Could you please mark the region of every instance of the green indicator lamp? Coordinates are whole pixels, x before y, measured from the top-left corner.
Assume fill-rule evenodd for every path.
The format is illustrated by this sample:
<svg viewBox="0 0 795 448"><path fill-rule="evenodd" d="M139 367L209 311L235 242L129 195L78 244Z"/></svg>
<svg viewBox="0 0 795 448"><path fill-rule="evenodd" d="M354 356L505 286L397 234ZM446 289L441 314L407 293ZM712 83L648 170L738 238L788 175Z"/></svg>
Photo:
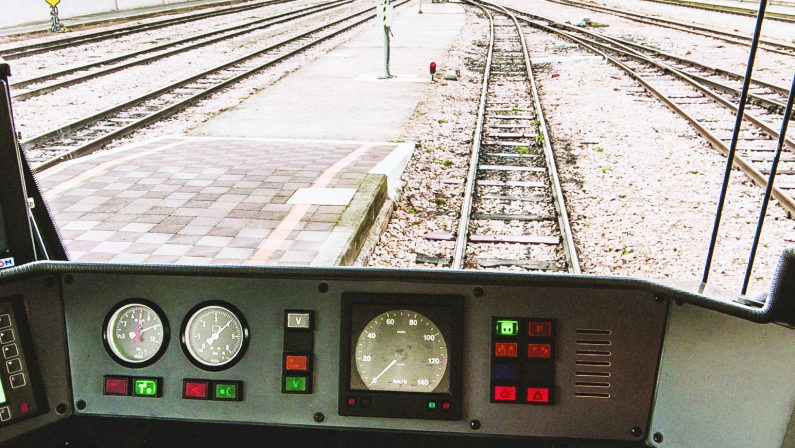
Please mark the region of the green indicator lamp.
<svg viewBox="0 0 795 448"><path fill-rule="evenodd" d="M429 401L427 405L428 407L428 409L432 410L436 408L436 402L434 401Z"/></svg>
<svg viewBox="0 0 795 448"><path fill-rule="evenodd" d="M498 334L504 336L514 336L518 334L518 321L514 320L498 320L496 329Z"/></svg>

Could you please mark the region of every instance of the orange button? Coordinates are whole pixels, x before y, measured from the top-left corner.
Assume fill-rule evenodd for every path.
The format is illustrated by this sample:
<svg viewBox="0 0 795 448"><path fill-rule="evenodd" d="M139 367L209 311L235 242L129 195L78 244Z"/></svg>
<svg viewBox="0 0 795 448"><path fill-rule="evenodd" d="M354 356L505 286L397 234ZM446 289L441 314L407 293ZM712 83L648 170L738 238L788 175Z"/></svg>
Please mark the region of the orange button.
<svg viewBox="0 0 795 448"><path fill-rule="evenodd" d="M533 337L552 337L552 322L546 321L530 321L528 324L528 336Z"/></svg>
<svg viewBox="0 0 795 448"><path fill-rule="evenodd" d="M285 369L291 371L308 371L308 357L305 355L285 355Z"/></svg>
<svg viewBox="0 0 795 448"><path fill-rule="evenodd" d="M549 359L551 356L551 348L550 344L528 344L527 357L531 359Z"/></svg>
<svg viewBox="0 0 795 448"><path fill-rule="evenodd" d="M518 357L518 343L497 342L495 345L495 357L510 357L514 358Z"/></svg>
<svg viewBox="0 0 795 448"><path fill-rule="evenodd" d="M494 401L516 401L516 387L512 386L494 386Z"/></svg>
<svg viewBox="0 0 795 448"><path fill-rule="evenodd" d="M527 402L540 403L549 403L549 388L543 387L545 388L527 388Z"/></svg>

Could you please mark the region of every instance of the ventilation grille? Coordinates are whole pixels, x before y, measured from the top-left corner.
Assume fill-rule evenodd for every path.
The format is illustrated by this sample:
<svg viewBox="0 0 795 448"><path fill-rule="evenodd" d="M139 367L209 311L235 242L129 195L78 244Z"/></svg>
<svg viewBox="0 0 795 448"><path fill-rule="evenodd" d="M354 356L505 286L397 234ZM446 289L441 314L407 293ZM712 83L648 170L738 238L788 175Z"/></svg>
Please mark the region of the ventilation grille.
<svg viewBox="0 0 795 448"><path fill-rule="evenodd" d="M612 362L612 337L613 331L608 329L576 329L576 338L575 395L578 398L609 399L611 395L611 386L610 382Z"/></svg>

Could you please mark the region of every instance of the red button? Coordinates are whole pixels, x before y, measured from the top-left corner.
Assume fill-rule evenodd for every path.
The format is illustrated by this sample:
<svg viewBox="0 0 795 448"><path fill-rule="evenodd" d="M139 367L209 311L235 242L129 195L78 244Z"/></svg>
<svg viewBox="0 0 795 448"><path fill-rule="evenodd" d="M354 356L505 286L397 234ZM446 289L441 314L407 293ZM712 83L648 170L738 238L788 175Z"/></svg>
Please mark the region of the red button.
<svg viewBox="0 0 795 448"><path fill-rule="evenodd" d="M27 402L23 402L20 406L20 412L23 414L25 414L29 412L29 406Z"/></svg>
<svg viewBox="0 0 795 448"><path fill-rule="evenodd" d="M308 371L308 357L305 355L285 355L285 369L289 371Z"/></svg>
<svg viewBox="0 0 795 448"><path fill-rule="evenodd" d="M531 321L528 325L528 335L531 337L552 337L552 322L546 321L539 322L537 321Z"/></svg>
<svg viewBox="0 0 795 448"><path fill-rule="evenodd" d="M494 401L516 401L516 387L512 386L494 386Z"/></svg>
<svg viewBox="0 0 795 448"><path fill-rule="evenodd" d="M497 342L495 345L495 357L510 357L514 358L518 357L518 343Z"/></svg>
<svg viewBox="0 0 795 448"><path fill-rule="evenodd" d="M535 403L549 403L549 388L527 388L527 401Z"/></svg>
<svg viewBox="0 0 795 448"><path fill-rule="evenodd" d="M129 395L129 383L128 378L110 377L105 377L104 386L104 395L118 395L125 396Z"/></svg>
<svg viewBox="0 0 795 448"><path fill-rule="evenodd" d="M445 411L449 411L451 408L451 403L446 401L442 403L442 410Z"/></svg>
<svg viewBox="0 0 795 448"><path fill-rule="evenodd" d="M347 403L348 407L355 407L357 402L356 398L352 397L350 397L347 399Z"/></svg>
<svg viewBox="0 0 795 448"><path fill-rule="evenodd" d="M207 399L209 386L208 382L202 381L183 381L183 397L187 399Z"/></svg>
<svg viewBox="0 0 795 448"><path fill-rule="evenodd" d="M531 359L549 359L551 356L551 348L550 344L528 344L528 348L527 357Z"/></svg>

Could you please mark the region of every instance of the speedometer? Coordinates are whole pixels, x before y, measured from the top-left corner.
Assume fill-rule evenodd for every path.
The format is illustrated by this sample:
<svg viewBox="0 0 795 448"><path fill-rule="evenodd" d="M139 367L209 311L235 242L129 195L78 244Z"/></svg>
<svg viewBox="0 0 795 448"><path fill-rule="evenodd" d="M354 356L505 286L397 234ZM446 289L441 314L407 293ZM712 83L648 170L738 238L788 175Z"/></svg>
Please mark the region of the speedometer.
<svg viewBox="0 0 795 448"><path fill-rule="evenodd" d="M109 313L104 324L103 337L106 348L117 363L129 367L142 367L150 365L160 357L166 348L169 332L168 324L162 312L155 304L142 299L132 299L119 304Z"/></svg>
<svg viewBox="0 0 795 448"><path fill-rule="evenodd" d="M416 392L432 392L440 383L446 371L448 363L448 350L444 337L432 320L422 314L408 309L386 311L373 318L365 327L358 337L355 353L357 371L365 386L370 390Z"/></svg>

